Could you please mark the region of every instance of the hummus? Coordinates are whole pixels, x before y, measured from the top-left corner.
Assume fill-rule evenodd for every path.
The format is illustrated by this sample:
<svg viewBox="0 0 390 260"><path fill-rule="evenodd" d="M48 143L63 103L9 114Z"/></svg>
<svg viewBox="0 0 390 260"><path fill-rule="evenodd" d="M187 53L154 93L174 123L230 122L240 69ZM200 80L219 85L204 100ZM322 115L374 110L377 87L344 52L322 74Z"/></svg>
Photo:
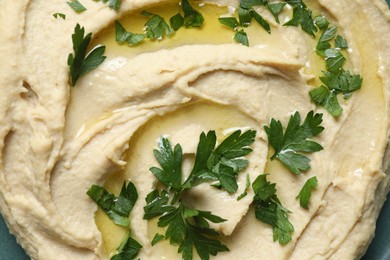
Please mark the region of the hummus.
<svg viewBox="0 0 390 260"><path fill-rule="evenodd" d="M208 22L239 3L232 0L207 2L226 6L195 5L205 16L204 30L184 29L171 38L134 47L116 46L112 32L113 22L130 12L129 21L145 9L166 12L161 2L154 0L123 1L117 13L101 2L81 1L88 10L76 15L64 1L20 0L1 0L0 5L0 117L2 124L0 131L0 209L10 230L32 259L107 259L119 243L124 231L111 226L86 193L91 184L105 185L114 192L124 179L132 179L138 190L139 198L130 216L133 234L143 246L139 258L144 259L181 259L176 248L162 242L153 247L149 244L156 230L155 223L143 220L145 197L150 192L155 179L148 169L157 164L152 153L158 137L167 134L172 142L182 144L184 154L190 158L195 153L199 133L214 129L221 139L232 129L252 129L257 131L249 166L238 178L239 190L232 195L201 185L190 194L189 202L229 220L215 227L231 251L219 253L214 259L357 259L363 255L374 234L376 219L389 189L389 178L386 174L390 161L386 153L389 132L390 64L390 12L384 1L323 0L310 4L315 15L324 13L348 41L348 69L364 77L362 88L346 101L340 101L344 112L336 119L324 109L313 104L308 93L316 85L324 63L314 52L316 41L297 27L285 27L275 22L269 12L263 15L271 24L271 36L255 25L248 28L251 48L231 42L232 32L218 23ZM304 116L310 109L323 114L325 131L316 139L325 149L310 155L312 169L297 177L278 162L268 160L272 153L263 127L273 118L280 119L285 127L291 114L298 110ZM251 188L244 199L237 201L236 197L244 191L246 174L253 180L261 173L270 173L269 180L277 184L278 196L284 206L292 212L289 216L295 230L291 242L284 246L272 241L272 228L256 219L250 206L253 196ZM72 51L71 35L77 22L97 36L95 42L107 45L107 59L102 65L79 80L74 88L69 87L67 57ZM318 185L312 196L309 209L302 209L295 198L307 179L317 175ZM282 24L291 17L291 9L286 8L280 17ZM66 19L54 19L52 15L57 12L66 13Z"/></svg>

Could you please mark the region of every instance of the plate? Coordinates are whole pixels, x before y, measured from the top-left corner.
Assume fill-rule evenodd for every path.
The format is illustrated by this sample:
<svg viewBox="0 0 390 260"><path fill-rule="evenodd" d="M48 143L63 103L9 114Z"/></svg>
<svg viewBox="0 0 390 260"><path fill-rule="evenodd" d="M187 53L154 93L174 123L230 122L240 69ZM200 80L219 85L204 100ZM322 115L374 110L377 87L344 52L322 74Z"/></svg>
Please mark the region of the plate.
<svg viewBox="0 0 390 260"><path fill-rule="evenodd" d="M385 204L378 219L375 237L362 260L386 260L390 259L390 236L387 234L390 229L390 195L389 195ZM14 236L10 234L6 225L2 217L0 215L0 259L27 260L29 259L22 248L17 244ZM390 7L390 0L386 0L389 5Z"/></svg>

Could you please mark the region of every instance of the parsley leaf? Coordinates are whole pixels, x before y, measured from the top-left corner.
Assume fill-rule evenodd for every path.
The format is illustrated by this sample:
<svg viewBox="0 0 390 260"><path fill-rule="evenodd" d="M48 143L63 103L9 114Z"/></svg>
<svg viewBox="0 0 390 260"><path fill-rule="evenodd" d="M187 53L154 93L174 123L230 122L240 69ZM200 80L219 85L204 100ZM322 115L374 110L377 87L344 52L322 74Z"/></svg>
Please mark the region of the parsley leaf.
<svg viewBox="0 0 390 260"><path fill-rule="evenodd" d="M331 72L336 73L341 71L344 64L345 64L346 60L346 59L340 51L341 50L335 49L326 49L325 51L325 55L326 69Z"/></svg>
<svg viewBox="0 0 390 260"><path fill-rule="evenodd" d="M121 4L121 0L101 0L104 4L105 3L109 1L109 7L114 10L117 11L118 11L118 8L119 10Z"/></svg>
<svg viewBox="0 0 390 260"><path fill-rule="evenodd" d="M181 184L181 180L182 154L182 149L179 143L173 149L168 139L162 138L159 142L158 146L159 150L155 149L153 152L157 160L160 164L162 169L155 167L151 167L150 170L160 182L167 186L172 188L176 192L180 192L182 188Z"/></svg>
<svg viewBox="0 0 390 260"><path fill-rule="evenodd" d="M162 240L165 239L165 236L161 234L157 233L156 233L152 241L151 240L151 245L153 246Z"/></svg>
<svg viewBox="0 0 390 260"><path fill-rule="evenodd" d="M180 13L178 13L170 18L170 23L172 28L176 31L181 27L184 26L187 28L196 27L201 27L204 21L204 19L203 15L191 6L188 0L182 0L181 3L180 7L181 5L184 15L183 17Z"/></svg>
<svg viewBox="0 0 390 260"><path fill-rule="evenodd" d="M70 70L71 85L74 86L79 78L85 74L95 69L107 58L103 55L105 50L105 46L95 47L87 56L86 52L92 37L92 33L87 34L84 38L85 29L78 24L77 24L75 28L74 34L72 36L74 54L69 54L68 59L68 63Z"/></svg>
<svg viewBox="0 0 390 260"><path fill-rule="evenodd" d="M322 106L329 111L332 115L336 117L340 115L342 111L342 109L337 99L337 95L340 93L343 94L345 100L353 94L351 93L358 90L361 88L363 79L358 75L351 75L349 71L342 71L335 73L328 71L323 71L324 76L319 79L325 84L309 92L310 95L315 104Z"/></svg>
<svg viewBox="0 0 390 260"><path fill-rule="evenodd" d="M66 19L66 15L62 13L55 13L54 12L53 17L57 19L59 17L63 19L64 21Z"/></svg>
<svg viewBox="0 0 390 260"><path fill-rule="evenodd" d="M111 257L111 260L131 260L136 259L137 256L142 248L142 245L140 244L134 239L130 236L130 233L127 233L120 245L117 249L117 253Z"/></svg>
<svg viewBox="0 0 390 260"><path fill-rule="evenodd" d="M77 13L79 13L83 12L87 10L78 0L73 0L75 1L67 2L67 4Z"/></svg>
<svg viewBox="0 0 390 260"><path fill-rule="evenodd" d="M273 3L271 4L267 4L266 7L271 13L274 17L276 22L279 23L280 23L279 19L279 15L283 9L285 7L286 3Z"/></svg>
<svg viewBox="0 0 390 260"><path fill-rule="evenodd" d="M302 30L314 37L317 30L312 17L312 11L304 4L302 0L285 0L289 5L293 7L293 15L292 19L285 23L284 26L296 26L301 25Z"/></svg>
<svg viewBox="0 0 390 260"><path fill-rule="evenodd" d="M267 181L267 174L263 174L258 176L254 182L252 183L252 187L255 193L253 204L255 211L255 215L257 219L273 227L273 241L279 241L280 245L284 245L291 241L291 234L294 230L293 225L289 222L288 217L288 213L291 213L287 209L282 206L276 194L276 184Z"/></svg>
<svg viewBox="0 0 390 260"><path fill-rule="evenodd" d="M301 207L307 209L311 195L312 190L316 188L318 182L316 177L314 176L306 181L300 192L296 198L297 199L299 198Z"/></svg>
<svg viewBox="0 0 390 260"><path fill-rule="evenodd" d="M144 16L146 16L150 17L148 21L145 23L146 33L146 37L154 40L156 39L160 40L162 39L164 34L168 36L172 34L174 32L173 31L167 23L164 18L156 14L153 14L149 12L145 11L144 10L141 14Z"/></svg>
<svg viewBox="0 0 390 260"><path fill-rule="evenodd" d="M342 36L338 35L337 36L335 40L335 47L337 48L344 49L348 49L348 45L347 42Z"/></svg>
<svg viewBox="0 0 390 260"><path fill-rule="evenodd" d="M177 13L177 14L171 17L170 20L170 25L174 31L176 31L184 25L184 20L183 16L179 13Z"/></svg>
<svg viewBox="0 0 390 260"><path fill-rule="evenodd" d="M237 31L234 36L233 39L237 42L243 44L241 45L249 46L249 42L248 37L246 33L242 28L241 30Z"/></svg>
<svg viewBox="0 0 390 260"><path fill-rule="evenodd" d="M242 199L247 196L247 192L249 188L251 183L250 182L250 178L248 173L246 176L246 184L244 192L237 197L237 201L238 201Z"/></svg>
<svg viewBox="0 0 390 260"><path fill-rule="evenodd" d="M250 46L249 45L248 37L246 33L242 28L241 30L237 30L238 26L240 25L236 18L234 17L220 17L219 20L220 23L234 30L236 30L235 34L233 38L236 42L240 43L246 46Z"/></svg>
<svg viewBox="0 0 390 260"><path fill-rule="evenodd" d="M221 17L217 19L219 20L219 22L224 25L232 29L236 29L239 25L239 23L235 17Z"/></svg>
<svg viewBox="0 0 390 260"><path fill-rule="evenodd" d="M326 16L319 15L315 17L314 16L313 22L314 20L315 25L317 25L317 26L320 30L324 30L325 29L329 26L329 21L324 17Z"/></svg>
<svg viewBox="0 0 390 260"><path fill-rule="evenodd" d="M116 41L120 43L124 43L125 42L132 46L138 44L144 40L145 36L144 34L137 34L126 31L124 27L121 25L119 21L115 21L116 35Z"/></svg>
<svg viewBox="0 0 390 260"><path fill-rule="evenodd" d="M302 125L300 125L301 119L299 112L297 112L292 116L291 116L284 134L282 124L279 120L271 119L270 126L263 126L267 134L269 143L275 150L274 154L271 158L271 160L277 159L285 165L291 171L296 174L301 174L301 171L305 171L310 169L309 158L301 154L302 152L307 153L317 152L323 149L321 145L313 141L307 139L315 136L321 133L325 129L320 125L322 122L322 114L315 114L311 110L307 115Z"/></svg>
<svg viewBox="0 0 390 260"><path fill-rule="evenodd" d="M204 19L201 13L200 13L196 10L189 4L188 0L182 0L181 5L183 9L184 13L184 26L188 28L189 27L199 27L203 24L204 20Z"/></svg>
<svg viewBox="0 0 390 260"><path fill-rule="evenodd" d="M238 172L244 169L248 164L248 160L241 158L252 152L252 149L248 147L253 143L256 135L256 131L249 130L241 134L241 130L237 130L229 136L214 150L216 142L215 132L211 131L206 135L202 132L197 150L194 167L190 175L183 186L187 188L205 181L216 181L216 186L220 186L231 194L237 191L238 186L236 179Z"/></svg>
<svg viewBox="0 0 390 260"><path fill-rule="evenodd" d="M93 184L87 192L88 196L97 203L97 204L109 217L115 223L118 225L127 227L130 223L129 219L129 215L138 197L137 191L133 183L129 181L127 188L124 181L119 197L117 197L109 192L104 188Z"/></svg>

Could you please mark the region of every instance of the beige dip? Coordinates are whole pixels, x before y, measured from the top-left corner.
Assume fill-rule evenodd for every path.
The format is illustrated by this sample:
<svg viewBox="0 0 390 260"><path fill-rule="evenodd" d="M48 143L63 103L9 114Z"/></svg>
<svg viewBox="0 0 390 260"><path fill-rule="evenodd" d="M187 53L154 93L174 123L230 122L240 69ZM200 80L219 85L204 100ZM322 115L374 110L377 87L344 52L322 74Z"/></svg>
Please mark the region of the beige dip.
<svg viewBox="0 0 390 260"><path fill-rule="evenodd" d="M110 175L121 171L137 185L139 199L131 215L133 234L144 247L140 254L140 259L180 259L176 248L161 244L151 248L152 226L142 219L145 195L150 192L155 177L147 170L156 163L152 151L159 136L168 134L173 143L182 143L185 155L194 153L200 132L215 129L220 137L232 128L253 129L258 132L250 159L252 164L239 176L239 191L232 196L201 185L193 193L198 207L208 209L229 220L216 228L225 236L224 240L231 252L219 253L214 259L356 259L362 255L373 237L376 219L389 189L389 178L384 174L390 162L385 155L389 132L390 62L390 13L384 1L322 0L312 5L315 13L325 12L337 25L349 44L349 60L347 65L352 72L361 74L364 79L362 88L346 101L340 101L344 110L339 119L334 119L328 112L312 104L308 92L319 83L317 79L323 65L314 52L314 41L299 28L278 26L269 14L266 18L271 22L272 35L261 32L253 38L249 48L232 42L232 32L218 24L210 24L210 36L214 25L227 39L217 38L206 44L194 36L194 44L173 44L176 35L161 42L138 47L140 52L124 45L121 49L107 44L107 60L98 68L80 79L73 89L68 84L67 55L72 52L71 35L77 22L96 36L124 14L132 11L136 13L160 2L153 0L123 0L118 14L99 1L81 1L88 11L75 14L64 1L22 0L1 0L0 5L0 160L0 208L9 228L32 259L106 259L107 239L102 234L108 234L95 216L97 206L85 193L92 184L103 185ZM323 113L325 130L317 139L324 147L323 151L311 155L311 170L300 176L295 176L276 161L270 162L267 158L272 154L263 127L272 118L280 119L286 125L290 115L296 111L304 115L311 110ZM256 220L249 206L254 193L251 189L247 197L237 203L236 197L245 189L245 179L247 172L252 179L264 172L270 173L269 179L277 184L278 195L284 206L291 211L290 220L294 227L293 240L284 247L272 241L272 228ZM320 183L312 197L309 210L302 209L295 198L307 178L315 175ZM237 7L237 1L230 0L220 1L210 1ZM52 13L64 12L67 20L54 19ZM284 22L292 13L287 8L280 18ZM215 199L202 201L202 196ZM186 35L196 35L196 29ZM204 7L195 5L200 12Z"/></svg>

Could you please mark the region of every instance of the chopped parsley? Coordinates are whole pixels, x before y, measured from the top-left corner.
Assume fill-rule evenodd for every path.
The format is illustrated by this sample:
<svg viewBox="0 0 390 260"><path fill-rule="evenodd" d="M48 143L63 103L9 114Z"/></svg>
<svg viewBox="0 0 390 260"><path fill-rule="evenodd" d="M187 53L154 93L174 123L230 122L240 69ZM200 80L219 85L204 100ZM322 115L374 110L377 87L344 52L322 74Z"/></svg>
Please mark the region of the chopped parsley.
<svg viewBox="0 0 390 260"><path fill-rule="evenodd" d="M83 12L87 10L78 0L73 0L75 1L67 2L67 3L75 12L79 13Z"/></svg>
<svg viewBox="0 0 390 260"><path fill-rule="evenodd" d="M249 188L251 183L250 182L250 177L248 173L246 176L246 184L244 192L237 197L237 201L241 200L242 199L247 196L247 192Z"/></svg>
<svg viewBox="0 0 390 260"><path fill-rule="evenodd" d="M130 222L129 215L135 204L138 198L138 194L135 186L131 181L127 184L124 182L120 193L118 197L108 191L103 187L96 185L92 185L88 191L87 194L107 215L115 224L125 227L129 227ZM111 260L130 260L135 259L142 247L135 239L130 236L130 232L128 232L117 249L117 251L115 255L111 257Z"/></svg>
<svg viewBox="0 0 390 260"><path fill-rule="evenodd" d="M314 19L314 23L322 32L316 47L317 54L321 56L325 59L326 71L323 71L324 76L320 77L322 85L310 91L309 94L312 100L316 105L324 107L329 113L335 117L340 116L343 110L339 103L338 94L343 94L344 99L348 99L352 94L354 92L360 89L362 85L362 79L360 75L352 75L349 71L345 71L343 67L347 60L341 50L349 48L347 42L341 35L337 35L337 27L333 26L329 27L329 21L323 16L316 16ZM334 49L332 46L331 40L334 40Z"/></svg>
<svg viewBox="0 0 390 260"><path fill-rule="evenodd" d="M66 19L66 15L62 13L54 13L53 16L54 18L58 19L59 17L63 19L64 21Z"/></svg>
<svg viewBox="0 0 390 260"><path fill-rule="evenodd" d="M119 43L126 43L132 46L138 44L144 40L145 36L144 34L137 34L126 31L126 29L121 25L119 21L115 21L116 35L116 41Z"/></svg>
<svg viewBox="0 0 390 260"><path fill-rule="evenodd" d="M142 248L142 247L143 246L130 236L130 233L128 232L123 239L120 245L117 249L116 254L111 257L110 260L131 260L136 259L137 256Z"/></svg>
<svg viewBox="0 0 390 260"><path fill-rule="evenodd" d="M322 114L315 114L311 110L307 115L303 123L301 125L301 117L298 111L292 116L291 116L284 134L282 124L279 120L271 119L270 126L264 126L264 128L268 137L269 144L274 148L275 152L271 158L271 160L277 159L281 162L292 172L296 174L301 174L302 171L306 171L310 169L310 159L301 153L310 153L319 151L323 149L321 145L313 141L306 139L316 136L321 133L324 129L320 124L322 123Z"/></svg>
<svg viewBox="0 0 390 260"><path fill-rule="evenodd" d="M279 241L280 245L284 245L291 241L291 234L294 230L293 225L289 222L288 217L289 211L283 207L280 201L277 196L276 184L267 181L267 174L263 174L258 176L252 184L253 189L255 194L253 204L255 211L255 215L257 219L273 227L273 241Z"/></svg>
<svg viewBox="0 0 390 260"><path fill-rule="evenodd" d="M287 3L270 3L272 4L267 4L266 7L271 13L274 17L276 22L279 23L280 23L279 19L279 15L282 11L286 4Z"/></svg>
<svg viewBox="0 0 390 260"><path fill-rule="evenodd" d="M180 5L182 8L184 15L183 17L180 13L178 13L171 18L171 23L172 29L173 27L175 31L179 29L180 27L185 26L186 28L195 27L201 27L204 21L204 19L203 15L191 6L188 0L182 0Z"/></svg>
<svg viewBox="0 0 390 260"><path fill-rule="evenodd" d="M78 24L77 24L75 28L74 33L72 36L73 47L74 53L68 55L68 64L70 71L71 86L74 86L79 78L85 74L95 69L107 58L103 55L105 50L105 46L99 46L94 48L91 52L87 54L87 50L91 40L92 33L87 34L84 38L85 29Z"/></svg>
<svg viewBox="0 0 390 260"><path fill-rule="evenodd" d="M319 87L312 90L309 93L311 97L315 104L322 106L331 114L336 117L341 115L342 110L343 110L338 101L337 96L339 94L343 94L344 99L348 99L352 94L354 92L360 89L362 84L363 79L358 75L351 75L349 71L341 70L337 72L323 71L324 76L320 77L320 81L324 84Z"/></svg>
<svg viewBox="0 0 390 260"><path fill-rule="evenodd" d="M179 245L178 252L182 254L183 259L193 259L193 247L201 259L209 259L210 255L216 256L218 252L230 250L218 240L219 233L210 227L209 222L220 223L226 220L207 211L198 210L187 206L182 200L183 192L201 183L212 181L216 187L223 189L231 193L235 192L238 187L236 179L238 173L248 165L248 161L242 157L246 156L252 151L248 146L253 143L256 132L249 130L243 133L239 129L230 135L216 147L216 138L215 131L210 131L206 134L202 132L200 136L193 167L187 179L182 182L182 148L179 144L172 146L167 138L161 138L158 144L158 149L154 149L154 154L161 168L151 166L150 170L164 188L152 190L145 199L147 204L144 208L144 219L149 220L159 216L158 227L166 227L165 235L156 234L151 244L155 244L163 239L169 240L172 245Z"/></svg>
<svg viewBox="0 0 390 260"><path fill-rule="evenodd" d="M238 11L238 20L234 17L220 17L219 20L220 23L236 31L233 38L236 42L240 43L246 46L249 46L248 36L247 35L243 28L248 27L251 23L253 18L263 29L269 33L271 33L271 29L270 24L252 7L257 6L264 6L274 17L276 22L279 23L279 15L283 9L286 4L284 3L271 3L267 0L240 0Z"/></svg>
<svg viewBox="0 0 390 260"><path fill-rule="evenodd" d="M101 0L103 3L107 3L109 1L109 7L114 10L117 11L119 10L121 4L121 0Z"/></svg>
<svg viewBox="0 0 390 260"><path fill-rule="evenodd" d="M317 28L314 23L314 21L312 15L312 11L306 6L302 0L285 0L289 5L293 7L293 15L292 19L285 23L284 26L296 26L300 25L303 31L314 37L316 32L317 32Z"/></svg>
<svg viewBox="0 0 390 260"><path fill-rule="evenodd" d="M113 194L109 192L104 188L100 186L96 185L92 185L87 192L87 194L91 199L95 201L98 206L104 211L115 224L126 227L130 225L129 215L135 204L138 198L138 194L136 188L132 182L128 182L127 188L124 182L119 196L118 198Z"/></svg>
<svg viewBox="0 0 390 260"><path fill-rule="evenodd" d="M335 40L335 47L341 49L348 49L348 45L347 42L342 36L338 35L337 36Z"/></svg>
<svg viewBox="0 0 390 260"><path fill-rule="evenodd" d="M163 17L159 16L160 15L149 13L151 12L144 11L140 14L147 17L150 17L148 21L145 24L145 28L146 32L145 33L146 37L153 40L160 40L163 38L164 34L168 36L172 34L174 32L173 31Z"/></svg>
<svg viewBox="0 0 390 260"><path fill-rule="evenodd" d="M306 182L302 188L296 199L299 199L301 207L307 209L308 207L309 201L311 197L312 190L316 188L318 183L318 181L316 177L314 176L306 181Z"/></svg>

